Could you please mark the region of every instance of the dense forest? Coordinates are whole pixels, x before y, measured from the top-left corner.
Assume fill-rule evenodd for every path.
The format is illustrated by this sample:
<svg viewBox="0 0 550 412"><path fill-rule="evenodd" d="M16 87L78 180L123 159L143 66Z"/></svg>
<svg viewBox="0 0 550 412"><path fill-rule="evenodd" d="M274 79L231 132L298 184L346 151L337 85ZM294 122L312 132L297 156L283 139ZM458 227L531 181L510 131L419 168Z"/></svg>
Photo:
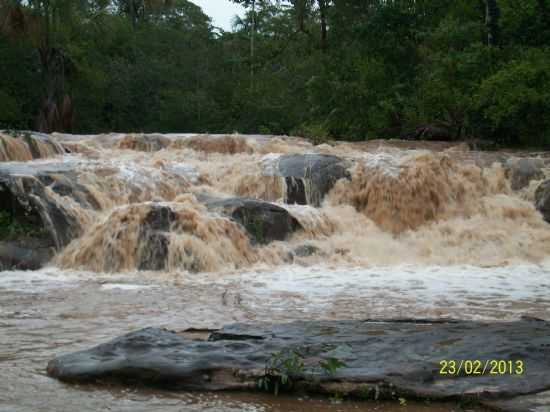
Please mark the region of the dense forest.
<svg viewBox="0 0 550 412"><path fill-rule="evenodd" d="M365 140L374 138L479 139L502 145L550 147L550 0L234 0L246 7L246 15L235 19L231 33L215 27L198 6L186 0L0 0L0 129L29 129L89 133L114 131L296 134L317 139Z"/></svg>

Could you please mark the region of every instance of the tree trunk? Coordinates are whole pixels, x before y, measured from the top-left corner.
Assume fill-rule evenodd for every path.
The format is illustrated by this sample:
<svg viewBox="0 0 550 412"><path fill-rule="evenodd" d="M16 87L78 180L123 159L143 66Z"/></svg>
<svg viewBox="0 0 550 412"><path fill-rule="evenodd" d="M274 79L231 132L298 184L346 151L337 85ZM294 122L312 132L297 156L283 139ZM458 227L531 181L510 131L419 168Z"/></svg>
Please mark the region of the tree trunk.
<svg viewBox="0 0 550 412"><path fill-rule="evenodd" d="M255 0L252 0L252 24L251 28L250 49L250 69L251 85L251 89L253 89L254 83L253 78L254 80L254 68L255 46L256 23L256 17Z"/></svg>
<svg viewBox="0 0 550 412"><path fill-rule="evenodd" d="M497 0L486 0L486 26L488 31L487 36L487 44L490 46L498 45L499 41L499 26L500 10L497 3Z"/></svg>
<svg viewBox="0 0 550 412"><path fill-rule="evenodd" d="M301 32L305 33L306 31L305 24L307 9L307 0L294 0L294 6L297 20L298 30Z"/></svg>
<svg viewBox="0 0 550 412"><path fill-rule="evenodd" d="M320 12L321 28L321 47L324 51L327 47L327 36L328 38L327 29L327 0L318 0L319 8Z"/></svg>

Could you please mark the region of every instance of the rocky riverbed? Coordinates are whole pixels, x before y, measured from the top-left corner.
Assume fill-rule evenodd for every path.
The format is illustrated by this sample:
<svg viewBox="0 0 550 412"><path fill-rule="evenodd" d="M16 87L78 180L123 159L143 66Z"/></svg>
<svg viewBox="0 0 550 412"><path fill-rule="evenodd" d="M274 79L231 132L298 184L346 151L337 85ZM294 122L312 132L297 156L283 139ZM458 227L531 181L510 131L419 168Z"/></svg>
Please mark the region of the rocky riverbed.
<svg viewBox="0 0 550 412"><path fill-rule="evenodd" d="M175 410L182 405L199 410L301 410L312 410L351 410L372 407L339 398L358 398L354 384L366 385L393 401L372 406L388 411L405 403L413 410L456 410L458 404L418 405L411 398L478 399L508 410L538 410L546 403L546 379L545 334L550 311L550 276L547 180L550 176L548 153L478 152L463 144L399 141L313 145L303 139L283 136L114 134L93 136L27 134L0 134L0 330L0 360L8 378L0 387L0 411L59 410L78 406L79 410ZM199 400L186 390L236 388L257 390L273 355L309 345L314 349L297 357L306 367L294 380L298 389L328 394L334 401L307 400L290 402L289 398L207 396ZM127 392L118 385L64 385L45 375L47 363L51 375L68 381L83 380L68 365L103 379L102 371L145 383L166 365L154 363L176 354L171 371L192 358L199 361L188 371L195 386L172 391L136 387ZM440 356L472 357L524 358L527 368L524 376L433 378L434 365ZM213 330L211 341L203 342L182 332L191 328ZM327 374L319 366L332 360L346 364ZM398 318L437 320L431 323L390 323ZM125 334L114 347L90 348ZM446 318L460 319L460 323L439 323ZM204 362L212 367L213 375L201 369ZM325 326L335 334L314 333ZM337 385L319 391L325 382ZM155 346L167 338L171 345ZM108 355L98 367L93 363ZM235 375L246 385L235 384ZM84 350L80 355L62 355Z"/></svg>

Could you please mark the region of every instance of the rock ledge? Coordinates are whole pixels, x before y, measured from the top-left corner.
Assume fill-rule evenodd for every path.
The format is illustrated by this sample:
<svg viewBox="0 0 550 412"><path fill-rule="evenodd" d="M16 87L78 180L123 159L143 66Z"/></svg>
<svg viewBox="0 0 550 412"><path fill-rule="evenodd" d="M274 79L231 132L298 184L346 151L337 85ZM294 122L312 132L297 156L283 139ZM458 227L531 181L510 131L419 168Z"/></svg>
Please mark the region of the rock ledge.
<svg viewBox="0 0 550 412"><path fill-rule="evenodd" d="M537 400L549 398L543 392L550 390L550 322L531 319L523 319L515 322L491 323L440 320L356 321L296 322L288 324L231 325L211 333L208 340L195 340L185 334L154 328L136 331L86 351L61 356L49 362L48 373L53 377L70 382L91 382L109 380L127 383L162 385L175 389L194 390L257 390L260 383L280 381L281 374L288 374L291 383L286 389L324 393L336 393L363 398L394 398L400 396L438 400L455 399L469 399L496 406L503 410L535 411ZM468 376L465 372L451 376L440 375L440 360L521 360L524 365L524 374ZM336 367L326 367L330 362Z"/></svg>

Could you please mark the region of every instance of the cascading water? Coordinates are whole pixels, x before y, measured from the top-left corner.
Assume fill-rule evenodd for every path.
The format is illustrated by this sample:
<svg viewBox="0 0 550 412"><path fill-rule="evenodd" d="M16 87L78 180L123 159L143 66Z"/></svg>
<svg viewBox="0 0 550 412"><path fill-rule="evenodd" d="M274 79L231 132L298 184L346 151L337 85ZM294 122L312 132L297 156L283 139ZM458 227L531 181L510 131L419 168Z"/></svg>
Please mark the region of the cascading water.
<svg viewBox="0 0 550 412"><path fill-rule="evenodd" d="M88 150L66 156L61 160L30 162L25 164L5 163L0 171L6 188L22 203L28 202L40 214L44 225L52 235L59 253L54 262L64 268L119 272L145 268L138 256L155 254L155 248L166 248L166 262L152 267L170 271L187 270L198 272L265 264L286 264L292 250L304 243L314 244L323 252L309 263L325 261L375 265L404 263L501 265L515 261L542 262L550 248L547 225L531 203L523 199L521 193L512 191L502 163L474 161L467 151L452 149L441 151L388 149L369 152L339 146L337 156L314 153L318 149L298 139L279 139L280 153L264 154L265 147L274 143L266 137L128 135L97 138L59 135L57 139L75 149L79 147L95 148L91 157ZM206 200L244 197L280 204L301 227L268 245L251 243L249 234L263 236L265 212L259 211L243 225L232 216L208 209ZM142 234L145 214L160 202L170 202L163 206L176 216L164 230L163 246ZM57 147L61 144L51 138L48 147Z"/></svg>

